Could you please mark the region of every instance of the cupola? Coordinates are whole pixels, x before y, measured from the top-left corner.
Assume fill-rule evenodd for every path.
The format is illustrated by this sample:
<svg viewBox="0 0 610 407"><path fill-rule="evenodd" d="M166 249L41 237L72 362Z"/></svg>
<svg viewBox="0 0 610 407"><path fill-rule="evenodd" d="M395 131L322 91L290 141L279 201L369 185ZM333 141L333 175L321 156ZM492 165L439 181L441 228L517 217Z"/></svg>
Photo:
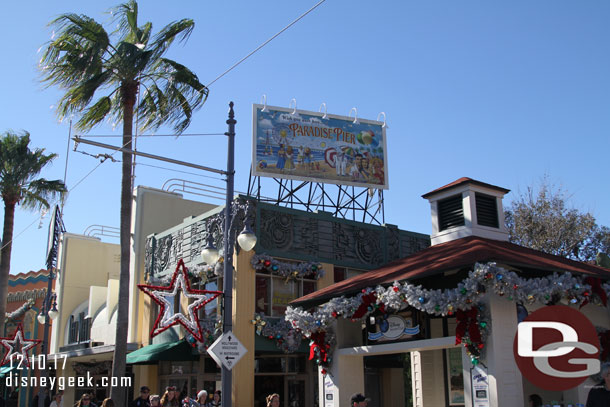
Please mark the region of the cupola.
<svg viewBox="0 0 610 407"><path fill-rule="evenodd" d="M475 236L504 241L508 241L508 232L504 223L504 217L502 201L504 195L510 190L468 178L464 177L442 187L425 194L421 196L429 201L431 206L432 224L431 244L434 245L469 236Z"/></svg>

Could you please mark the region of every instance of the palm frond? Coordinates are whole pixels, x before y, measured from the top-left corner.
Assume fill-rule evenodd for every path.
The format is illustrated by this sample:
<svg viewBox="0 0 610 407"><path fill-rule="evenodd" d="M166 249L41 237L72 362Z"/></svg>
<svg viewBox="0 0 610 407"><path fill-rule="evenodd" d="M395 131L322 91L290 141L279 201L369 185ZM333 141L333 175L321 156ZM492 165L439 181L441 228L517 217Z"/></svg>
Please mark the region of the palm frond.
<svg viewBox="0 0 610 407"><path fill-rule="evenodd" d="M190 19L182 19L182 20L168 24L156 35L150 45L150 49L154 52L155 58L152 59L161 58L177 37L181 41L186 41L191 34L194 28L194 21Z"/></svg>
<svg viewBox="0 0 610 407"><path fill-rule="evenodd" d="M103 71L98 74L93 76L86 80L78 83L71 87L60 100L58 107L58 114L63 118L73 112L78 112L85 108L91 101L98 90L112 83L112 73L109 71Z"/></svg>
<svg viewBox="0 0 610 407"><path fill-rule="evenodd" d="M99 99L96 103L87 109L81 117L76 124L77 128L83 131L87 131L94 127L105 119L106 119L109 114L112 110L112 102L110 96L104 96Z"/></svg>
<svg viewBox="0 0 610 407"><path fill-rule="evenodd" d="M110 11L113 16L113 22L118 26L116 31L120 36L121 40L133 43L137 42L138 25L137 27L138 8L137 1L131 0L126 3L121 4Z"/></svg>
<svg viewBox="0 0 610 407"><path fill-rule="evenodd" d="M56 85L66 91L58 104L57 114L61 117L74 113L83 113L76 126L81 130L88 130L106 119L111 120L114 126L123 120L123 104L135 96L133 89L145 90L136 109L140 118L141 128L157 128L166 123L173 125L177 132L183 132L191 121L194 113L206 101L209 91L189 69L176 62L162 57L175 40L184 41L190 36L194 27L193 19L184 19L171 23L155 35L152 34L152 24L148 22L138 27L138 3L134 0L130 0L113 10L114 20L118 25L117 36L109 35L102 26L89 17L76 14L65 14L53 21L58 37L48 43L40 63L43 81L47 86ZM119 39L113 44L115 38Z"/></svg>
<svg viewBox="0 0 610 407"><path fill-rule="evenodd" d="M53 199L60 198L67 190L67 189L63 182L59 180L48 180L41 178L30 182L24 194L21 204L24 208L33 209L39 209L42 207L49 207L48 201Z"/></svg>
<svg viewBox="0 0 610 407"><path fill-rule="evenodd" d="M38 148L31 150L29 146L30 137L29 133L24 131L20 133L7 130L0 139L0 192L5 202L15 204L20 203L28 208L37 208L41 206L48 206L47 199L56 196L65 192L65 185L60 180L50 181L41 178L36 180L37 176L46 165L50 164L57 154L44 154L44 149Z"/></svg>
<svg viewBox="0 0 610 407"><path fill-rule="evenodd" d="M145 128L156 128L165 123L172 124L177 133L183 132L190 124L193 112L202 106L208 95L208 89L201 83L196 75L185 66L169 59L161 58L156 63L150 76L145 78L153 82L142 100L139 109L142 117L148 117L142 126Z"/></svg>
<svg viewBox="0 0 610 407"><path fill-rule="evenodd" d="M152 25L150 22L146 22L138 31L138 39L139 43L146 45L147 45L150 38L151 33L152 29Z"/></svg>

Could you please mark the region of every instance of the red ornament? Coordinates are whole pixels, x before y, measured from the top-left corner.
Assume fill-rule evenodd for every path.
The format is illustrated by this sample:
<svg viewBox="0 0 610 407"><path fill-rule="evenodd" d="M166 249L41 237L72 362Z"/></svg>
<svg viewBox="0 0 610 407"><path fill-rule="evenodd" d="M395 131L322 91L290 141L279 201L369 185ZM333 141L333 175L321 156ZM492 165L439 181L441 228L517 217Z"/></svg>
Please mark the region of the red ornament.
<svg viewBox="0 0 610 407"><path fill-rule="evenodd" d="M265 260L264 262L264 266L267 267L269 267L271 265L271 261L269 260Z"/></svg>
<svg viewBox="0 0 610 407"><path fill-rule="evenodd" d="M333 318L337 318L338 315L336 311L333 311L331 314Z"/></svg>
<svg viewBox="0 0 610 407"><path fill-rule="evenodd" d="M170 285L166 287L140 284L138 288L153 299L160 307L159 312L154 325L150 333L151 338L177 324L182 325L198 342L203 342L203 336L196 311L215 299L223 293L220 291L212 291L191 289L186 268L182 259L180 259L173 274ZM194 299L195 301L189 305L187 311L188 315L184 315L179 311L171 315L170 311L173 307L173 302L175 297L180 291L185 297Z"/></svg>
<svg viewBox="0 0 610 407"><path fill-rule="evenodd" d="M327 373L326 369L322 369L321 372L323 375L326 375Z"/></svg>
<svg viewBox="0 0 610 407"><path fill-rule="evenodd" d="M399 291L399 287L395 286L396 287L393 287L394 292L398 292Z"/></svg>
<svg viewBox="0 0 610 407"><path fill-rule="evenodd" d="M7 350L0 364L1 365L7 363L17 356L20 355L24 362L27 368L31 367L30 366L27 352L41 342L41 340L37 340L25 339L22 326L20 323L14 333L12 338L0 338L0 344Z"/></svg>
<svg viewBox="0 0 610 407"><path fill-rule="evenodd" d="M516 284L514 284L513 287L514 290L517 290L519 286Z"/></svg>
<svg viewBox="0 0 610 407"><path fill-rule="evenodd" d="M483 344L485 343L479 343L478 346L479 349L483 349L485 345Z"/></svg>

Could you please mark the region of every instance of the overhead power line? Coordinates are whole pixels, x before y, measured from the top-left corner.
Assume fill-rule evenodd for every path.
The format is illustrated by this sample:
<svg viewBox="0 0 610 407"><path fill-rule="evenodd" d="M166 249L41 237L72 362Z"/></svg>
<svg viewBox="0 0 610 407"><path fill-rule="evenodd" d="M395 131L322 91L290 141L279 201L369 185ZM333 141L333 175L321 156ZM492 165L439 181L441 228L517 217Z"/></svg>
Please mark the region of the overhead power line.
<svg viewBox="0 0 610 407"><path fill-rule="evenodd" d="M285 27L273 36L259 46L228 69L221 74L207 85L208 88L213 84L231 71L243 62L281 34L299 21L327 0L320 0L319 2Z"/></svg>

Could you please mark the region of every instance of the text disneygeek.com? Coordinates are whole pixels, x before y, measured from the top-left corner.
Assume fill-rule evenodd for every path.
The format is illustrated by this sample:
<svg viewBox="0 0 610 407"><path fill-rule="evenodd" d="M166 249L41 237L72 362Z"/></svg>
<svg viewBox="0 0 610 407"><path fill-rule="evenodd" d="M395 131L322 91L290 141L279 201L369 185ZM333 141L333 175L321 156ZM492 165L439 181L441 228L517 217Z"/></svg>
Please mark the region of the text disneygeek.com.
<svg viewBox="0 0 610 407"><path fill-rule="evenodd" d="M46 387L50 389L64 390L67 387L94 387L94 378L87 371L85 376L55 377L45 377L43 374L38 377L28 374L27 365L32 369L43 370L47 370L47 367L57 370L60 364L62 369L65 369L66 361L65 355L61 355L58 361L57 355L47 361L47 355L41 355L37 357L32 356L30 360L25 361L23 358L18 356L10 359L10 365L11 371L4 379L6 387ZM97 385L103 387L132 387L132 377L109 377L103 376L98 378ZM13 359L17 359L15 365L13 363ZM63 358L63 363L60 362Z"/></svg>
<svg viewBox="0 0 610 407"><path fill-rule="evenodd" d="M94 381L92 376L86 371L86 376L54 377L34 377L20 376L11 372L5 379L5 385L8 387L47 387L51 389L63 390L67 387L94 387ZM98 386L105 387L132 387L131 377L108 377L102 376L97 382Z"/></svg>

